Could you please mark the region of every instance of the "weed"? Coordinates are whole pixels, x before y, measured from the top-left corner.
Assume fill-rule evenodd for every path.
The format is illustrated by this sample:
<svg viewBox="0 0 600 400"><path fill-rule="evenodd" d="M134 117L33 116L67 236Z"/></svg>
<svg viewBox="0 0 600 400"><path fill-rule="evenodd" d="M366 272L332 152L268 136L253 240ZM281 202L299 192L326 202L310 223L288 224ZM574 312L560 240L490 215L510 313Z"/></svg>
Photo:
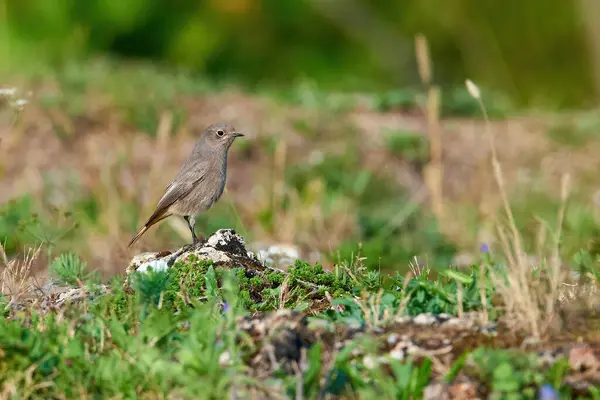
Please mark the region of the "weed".
<svg viewBox="0 0 600 400"><path fill-rule="evenodd" d="M591 114L593 115L585 115L571 119L559 120L552 124L548 130L548 135L557 145L566 146L570 148L577 148L585 145L589 143L597 133L600 126L600 121L597 115Z"/></svg>
<svg viewBox="0 0 600 400"><path fill-rule="evenodd" d="M380 112L385 112L393 110L410 110L416 108L418 104L417 101L417 89L405 89L403 90L392 91L385 93L383 93L375 97L373 107L376 110Z"/></svg>

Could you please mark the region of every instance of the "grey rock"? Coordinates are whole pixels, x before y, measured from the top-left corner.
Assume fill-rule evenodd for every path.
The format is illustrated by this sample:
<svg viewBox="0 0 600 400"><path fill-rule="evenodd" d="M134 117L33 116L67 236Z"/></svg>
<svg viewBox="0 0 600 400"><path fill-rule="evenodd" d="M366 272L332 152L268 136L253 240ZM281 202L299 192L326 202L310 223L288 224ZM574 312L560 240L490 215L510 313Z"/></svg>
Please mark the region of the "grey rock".
<svg viewBox="0 0 600 400"><path fill-rule="evenodd" d="M221 265L225 264L231 266L238 265L264 269L263 265L253 252L247 250L244 239L232 229L222 229L217 231L205 241L196 247L187 245L174 252L167 251L161 252L144 253L134 256L126 270L126 276L124 284L125 290L132 291L130 278L133 273L144 273L150 270L157 271L162 271L167 270L179 261L184 261L192 255L201 260L211 260L216 265Z"/></svg>

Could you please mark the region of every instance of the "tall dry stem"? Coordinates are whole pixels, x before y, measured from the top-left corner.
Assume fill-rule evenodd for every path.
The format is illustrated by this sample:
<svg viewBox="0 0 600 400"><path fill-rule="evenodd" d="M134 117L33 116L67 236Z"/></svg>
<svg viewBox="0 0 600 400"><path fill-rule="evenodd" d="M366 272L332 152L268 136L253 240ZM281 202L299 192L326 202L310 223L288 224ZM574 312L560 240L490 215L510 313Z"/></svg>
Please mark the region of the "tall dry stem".
<svg viewBox="0 0 600 400"><path fill-rule="evenodd" d="M560 241L566 206L569 195L570 175L563 174L561 189L561 204L559 209L552 250L549 256L549 264L545 266L543 256L537 261L541 263L538 267L531 265L523 249L522 239L517 227L509 202L501 166L497 156L495 140L490 128L489 118L478 87L472 81L466 80L466 87L470 94L478 103L484 118L486 134L488 139L491 153L491 164L494 177L507 219L508 231L504 228L504 224L497 223L497 231L500 243L507 262L507 267L505 275L492 271L491 275L497 291L503 299L506 320L516 328L525 330L533 337L538 338L545 334L557 315L556 309L559 293L559 286L562 280L562 268L560 260ZM538 246L539 252L542 253L540 244Z"/></svg>
<svg viewBox="0 0 600 400"><path fill-rule="evenodd" d="M441 95L439 87L432 84L432 80L433 72L426 38L420 34L415 37L415 49L419 74L423 83L428 87L426 108L428 139L430 152L429 161L425 168L424 175L425 183L429 189L432 209L438 219L443 218L444 211L443 202L443 192L442 188L443 178L442 147L442 131L440 121Z"/></svg>
<svg viewBox="0 0 600 400"><path fill-rule="evenodd" d="M26 294L34 287L32 283L32 267L40 255L41 245L35 248L30 248L22 259L15 258L9 262L3 248L0 248L1 258L4 264L3 268L0 272L0 293L9 299L10 303L15 303Z"/></svg>

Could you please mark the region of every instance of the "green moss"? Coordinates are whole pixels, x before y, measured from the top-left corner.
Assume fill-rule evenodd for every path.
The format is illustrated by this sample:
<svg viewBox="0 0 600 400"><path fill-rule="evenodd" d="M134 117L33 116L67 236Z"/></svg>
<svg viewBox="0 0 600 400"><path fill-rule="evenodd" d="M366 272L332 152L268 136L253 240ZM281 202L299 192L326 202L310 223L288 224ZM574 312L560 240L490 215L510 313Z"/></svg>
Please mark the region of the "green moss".
<svg viewBox="0 0 600 400"><path fill-rule="evenodd" d="M209 260L202 260L192 254L182 261L178 261L168 270L170 283L165 292L165 300L173 302L178 308L184 306L182 298L178 294L184 289L188 297L193 298L197 298L204 295L206 286L205 275L213 262Z"/></svg>
<svg viewBox="0 0 600 400"><path fill-rule="evenodd" d="M322 307L326 291L335 297L346 295L352 292L354 283L345 276L339 277L324 270L321 264L312 265L303 261L297 261L289 270L284 296L281 295L282 286L287 274L277 271L260 271L244 268L229 268L221 266L215 266L218 296L222 296L221 291L225 275L228 271L233 275L239 298L239 304L245 309L251 312L262 311L273 311L280 307L280 299L284 298L286 307L295 308L299 306L308 304L309 309ZM198 299L207 296L206 287L206 275L213 262L199 259L194 255L190 255L186 260L175 263L168 271L168 282L163 297L163 306L173 306L179 309L188 306L183 299ZM121 299L117 306L121 310L127 310L127 303Z"/></svg>
<svg viewBox="0 0 600 400"><path fill-rule="evenodd" d="M275 284L280 284L283 282L284 276L283 274L275 271L271 272L270 272L265 275L265 280L268 282Z"/></svg>
<svg viewBox="0 0 600 400"><path fill-rule="evenodd" d="M112 309L117 317L120 318L128 314L130 310L130 303L131 299L124 291L118 291L112 299L111 309Z"/></svg>
<svg viewBox="0 0 600 400"><path fill-rule="evenodd" d="M294 265L290 267L289 272L291 278L294 285L299 280L320 286L319 291L324 291L326 290L333 294L335 293L339 295L352 292L354 286L347 280L339 277L324 270L321 264L311 265L305 261L297 260Z"/></svg>
<svg viewBox="0 0 600 400"><path fill-rule="evenodd" d="M427 139L423 133L406 130L395 130L385 135L385 144L388 150L397 157L413 162L420 166L428 160L429 154L429 144Z"/></svg>
<svg viewBox="0 0 600 400"><path fill-rule="evenodd" d="M267 283L264 279L263 277L256 276L251 278L250 277L248 284L254 286L261 286Z"/></svg>

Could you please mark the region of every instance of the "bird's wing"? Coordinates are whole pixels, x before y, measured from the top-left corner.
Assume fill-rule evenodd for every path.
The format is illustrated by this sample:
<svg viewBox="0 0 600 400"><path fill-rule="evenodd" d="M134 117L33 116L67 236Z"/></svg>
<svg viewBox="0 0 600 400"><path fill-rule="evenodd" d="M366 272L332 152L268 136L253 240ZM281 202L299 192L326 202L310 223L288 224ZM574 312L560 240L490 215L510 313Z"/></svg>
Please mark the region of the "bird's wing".
<svg viewBox="0 0 600 400"><path fill-rule="evenodd" d="M164 194L156 206L155 210L141 229L129 244L129 248L154 224L171 215L168 208L178 200L186 196L199 184L205 180L206 174L205 172L200 173L199 171L206 171L206 168L198 168L193 170L188 168L180 171L177 176L166 188Z"/></svg>
<svg viewBox="0 0 600 400"><path fill-rule="evenodd" d="M185 175L181 176L181 180L177 179L168 185L163 196L159 201L153 216L157 214L162 214L166 212L170 206L174 204L178 200L184 197L190 193L192 189L202 182L205 178L205 174L191 179L191 175L187 180Z"/></svg>

